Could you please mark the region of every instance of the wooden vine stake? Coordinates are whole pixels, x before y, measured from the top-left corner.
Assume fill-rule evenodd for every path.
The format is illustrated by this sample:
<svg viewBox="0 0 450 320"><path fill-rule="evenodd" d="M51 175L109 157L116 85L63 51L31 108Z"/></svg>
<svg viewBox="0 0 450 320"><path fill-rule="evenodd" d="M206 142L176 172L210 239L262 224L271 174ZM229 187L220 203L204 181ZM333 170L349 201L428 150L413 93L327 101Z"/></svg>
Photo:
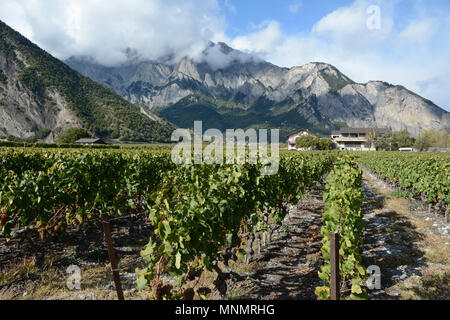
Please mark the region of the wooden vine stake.
<svg viewBox="0 0 450 320"><path fill-rule="evenodd" d="M340 286L339 263L339 234L330 234L330 253L331 275L331 282L330 286L331 294L331 300L340 300Z"/></svg>
<svg viewBox="0 0 450 320"><path fill-rule="evenodd" d="M117 294L119 300L124 300L124 297L121 284L120 275L118 268L118 264L117 259L113 245L112 240L110 225L109 218L107 214L101 214L102 222L104 230L108 251L113 277Z"/></svg>

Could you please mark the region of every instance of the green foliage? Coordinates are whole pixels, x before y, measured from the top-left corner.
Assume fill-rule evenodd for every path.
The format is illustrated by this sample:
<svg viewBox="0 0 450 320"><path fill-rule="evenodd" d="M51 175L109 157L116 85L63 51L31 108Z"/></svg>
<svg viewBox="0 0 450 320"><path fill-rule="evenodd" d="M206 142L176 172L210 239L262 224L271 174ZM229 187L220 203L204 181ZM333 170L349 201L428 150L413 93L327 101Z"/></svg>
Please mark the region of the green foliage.
<svg viewBox="0 0 450 320"><path fill-rule="evenodd" d="M371 148L375 145L377 141L379 136L379 132L376 130L373 129L369 131L368 132L366 135L366 140L365 145L367 148Z"/></svg>
<svg viewBox="0 0 450 320"><path fill-rule="evenodd" d="M47 128L42 128L32 136L27 138L22 138L11 135L10 134L7 138L8 141L19 143L26 143L30 144L31 143L35 143L39 140L45 139L51 132L51 130Z"/></svg>
<svg viewBox="0 0 450 320"><path fill-rule="evenodd" d="M263 224L263 212L272 212L276 221L281 221L287 212L286 203L296 204L309 186L316 183L331 167L335 156L332 152L289 155L281 156L279 173L271 176L261 176L262 164L184 165L174 166L169 154L157 154L141 151L110 152L89 150L47 151L39 150L5 149L0 151L0 233L7 237L14 226L35 224L42 237L51 236L71 226L75 226L96 218L106 211L112 215L134 214L149 209L149 219L156 230L141 253L148 265L145 269L139 270L137 283L140 288L145 288L163 272L167 271L180 277L176 283L182 285L186 271L205 268L211 269L224 245L233 243L231 235ZM245 244L245 236L241 234L236 245Z"/></svg>
<svg viewBox="0 0 450 320"><path fill-rule="evenodd" d="M327 135L331 134L331 130L340 128L327 121L317 125L312 125L298 112L298 108L303 107L295 103L289 99L279 103L276 103L265 98L261 98L245 108L240 101L236 101L236 97L230 97L230 101L223 98L217 98L201 94L191 95L168 107L158 111L160 115L180 127L185 128L192 128L195 120L202 119L204 129L216 128L223 131L230 128L241 128L245 129L252 128L280 128L280 138L284 137L301 127L315 133L320 134ZM309 103L314 104L318 102L313 98Z"/></svg>
<svg viewBox="0 0 450 320"><path fill-rule="evenodd" d="M378 150L385 150L392 151L394 147L393 148L392 137L392 132L388 131L377 141L375 145Z"/></svg>
<svg viewBox="0 0 450 320"><path fill-rule="evenodd" d="M72 144L76 142L77 140L85 138L89 138L93 137L89 134L89 132L82 128L70 128L57 137L57 143L62 144Z"/></svg>
<svg viewBox="0 0 450 320"><path fill-rule="evenodd" d="M399 189L394 191L390 194L394 197L398 198L402 198L409 199L410 197L410 192L403 190Z"/></svg>
<svg viewBox="0 0 450 320"><path fill-rule="evenodd" d="M74 226L99 216L103 211L118 215L141 212L146 202L145 195L154 192L158 186L160 174L173 166L170 157L141 151L137 154L133 152L76 151L42 151L37 149L25 150L8 149L0 151L0 235L9 236L11 228L20 224L24 225L35 224L42 237L52 235L69 226Z"/></svg>
<svg viewBox="0 0 450 320"><path fill-rule="evenodd" d="M425 151L432 147L441 148L450 148L450 132L444 129L440 130L435 130L423 131L416 141L414 145L415 148L421 151Z"/></svg>
<svg viewBox="0 0 450 320"><path fill-rule="evenodd" d="M52 149L119 149L122 147L118 145L90 145L68 144L42 143L29 142L24 141L30 139L24 139L13 136L8 136L9 141L0 141L0 147L14 148L18 147L23 148L29 148Z"/></svg>
<svg viewBox="0 0 450 320"><path fill-rule="evenodd" d="M51 132L51 130L47 128L43 128L39 130L34 136L35 141L42 140L48 137Z"/></svg>
<svg viewBox="0 0 450 320"><path fill-rule="evenodd" d="M446 153L440 154L418 153L398 153L380 152L372 153L370 152L358 154L359 161L368 167L374 172L387 178L392 182L397 183L403 188L419 195L421 194L426 195L425 200L429 203L435 203L441 201L450 205L450 156Z"/></svg>
<svg viewBox="0 0 450 320"><path fill-rule="evenodd" d="M287 211L285 206L286 202L296 204L308 186L316 182L325 172L329 171L334 157L331 153L321 154L315 153L311 155L290 155L282 157L279 172L274 176L260 176L261 163L254 165L247 164L241 165L178 165L174 170L164 173L160 187L151 197L154 202L153 206L149 207L150 213L149 217L156 229L155 236L151 238L141 254L148 263L147 267L137 271L139 285L143 289L158 278L161 273L167 272L180 277L188 271L205 268L210 270L224 246L230 243L228 235L242 233L244 228L251 230L263 222L263 212L272 212L275 221L282 221ZM238 246L245 244L245 237L241 236Z"/></svg>
<svg viewBox="0 0 450 320"><path fill-rule="evenodd" d="M54 88L63 95L69 107L89 131L102 138L119 137L125 137L129 140L136 141L168 141L174 128L170 123L154 121L141 113L139 107L128 102L108 88L89 79L72 70L66 65L35 45L0 21L0 50L16 63L20 70L20 79L36 96L41 103L46 103L46 88ZM14 50L19 51L30 65L26 68L21 61L15 56Z"/></svg>
<svg viewBox="0 0 450 320"><path fill-rule="evenodd" d="M319 138L315 136L311 135L302 135L296 139L296 147L298 148L307 149L311 148L312 149L323 150L323 151L332 149L332 140L328 138Z"/></svg>
<svg viewBox="0 0 450 320"><path fill-rule="evenodd" d="M432 143L431 142L426 136L422 136L417 139L416 140L414 144L414 148L420 151L426 151L430 148Z"/></svg>
<svg viewBox="0 0 450 320"><path fill-rule="evenodd" d="M13 135L8 135L6 138L7 141L10 142L18 142L22 141L21 138L17 137Z"/></svg>
<svg viewBox="0 0 450 320"><path fill-rule="evenodd" d="M0 51L4 53L8 59L13 60L11 61L16 61L16 54L15 54L13 46L6 41L6 35L2 32L1 31L0 38ZM0 27L2 27L3 22L0 21Z"/></svg>
<svg viewBox="0 0 450 320"><path fill-rule="evenodd" d="M383 135L375 144L376 148L382 150L390 151L394 151L404 147L412 147L414 144L414 138L412 138L410 134L406 129L401 131L393 132L388 132Z"/></svg>
<svg viewBox="0 0 450 320"><path fill-rule="evenodd" d="M39 101L43 102L45 97L45 92L46 84L43 79L39 74L39 70L36 68L31 67L22 70L19 76L19 78L27 87L29 89L34 93L39 100Z"/></svg>
<svg viewBox="0 0 450 320"><path fill-rule="evenodd" d="M303 148L307 149L310 148L314 149L316 148L318 143L318 139L316 136L310 135L302 135L296 139L296 147L299 148Z"/></svg>
<svg viewBox="0 0 450 320"><path fill-rule="evenodd" d="M345 78L340 74L338 70L335 70L337 74L337 76L330 74L325 71L321 71L320 73L323 78L328 84L329 85L331 90L334 91L338 91L340 90L349 84L353 84L354 82Z"/></svg>
<svg viewBox="0 0 450 320"><path fill-rule="evenodd" d="M333 143L331 138L320 138L318 142L317 146L319 150L324 150L322 151L331 150L333 147Z"/></svg>
<svg viewBox="0 0 450 320"><path fill-rule="evenodd" d="M344 122L337 121L332 124L334 124L334 128L335 127L338 129L349 128L348 124L345 122Z"/></svg>
<svg viewBox="0 0 450 320"><path fill-rule="evenodd" d="M400 131L394 132L392 137L393 143L394 148L398 149L399 148L408 147L412 147L414 143L414 139L412 138L410 133L406 130L402 130Z"/></svg>
<svg viewBox="0 0 450 320"><path fill-rule="evenodd" d="M325 212L323 216L324 225L321 230L323 237L321 250L325 263L321 268L319 276L324 282L324 286L317 287L316 292L321 300L326 300L330 299L330 281L331 277L330 256L330 234L339 233L339 264L341 284L347 284L351 290L350 299L368 299L367 293L363 287L363 282L366 278L366 272L363 266L359 248L362 244L362 237L365 226L362 216L361 207L363 199L362 184L362 172L358 165L351 156L342 156L337 160L333 169L328 177L324 197L326 204Z"/></svg>

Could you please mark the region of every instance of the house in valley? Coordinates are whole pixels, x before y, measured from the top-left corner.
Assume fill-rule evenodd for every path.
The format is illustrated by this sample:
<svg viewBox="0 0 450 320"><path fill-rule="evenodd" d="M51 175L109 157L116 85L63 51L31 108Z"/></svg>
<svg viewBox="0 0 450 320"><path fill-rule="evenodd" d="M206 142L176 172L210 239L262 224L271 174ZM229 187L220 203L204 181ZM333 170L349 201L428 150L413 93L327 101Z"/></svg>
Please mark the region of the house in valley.
<svg viewBox="0 0 450 320"><path fill-rule="evenodd" d="M103 140L99 138L94 138L90 139L82 139L78 140L75 142L76 144L89 145L106 145L107 143Z"/></svg>
<svg viewBox="0 0 450 320"><path fill-rule="evenodd" d="M310 131L303 129L301 129L292 133L287 136L288 140L288 150L297 150L296 145L296 139L301 136L308 135L314 136L315 137L319 137L313 133L309 132Z"/></svg>
<svg viewBox="0 0 450 320"><path fill-rule="evenodd" d="M333 131L331 137L336 149L340 150L367 151L376 151L375 145L375 141L387 132L389 131L389 129L383 128L343 128L338 131Z"/></svg>

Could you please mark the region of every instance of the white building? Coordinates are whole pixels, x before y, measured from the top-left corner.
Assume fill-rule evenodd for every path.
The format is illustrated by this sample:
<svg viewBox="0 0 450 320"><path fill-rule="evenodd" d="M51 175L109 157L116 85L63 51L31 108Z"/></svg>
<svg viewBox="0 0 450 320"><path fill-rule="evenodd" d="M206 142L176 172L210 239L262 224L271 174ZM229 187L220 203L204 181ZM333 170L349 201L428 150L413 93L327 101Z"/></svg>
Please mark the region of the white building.
<svg viewBox="0 0 450 320"><path fill-rule="evenodd" d="M288 140L288 150L297 150L296 145L296 139L301 136L306 135L311 135L316 137L318 136L304 129L302 129L292 133L287 136Z"/></svg>
<svg viewBox="0 0 450 320"><path fill-rule="evenodd" d="M332 132L331 137L335 145L336 149L341 150L366 151L376 151L375 145L373 143L371 146L367 146L368 138L371 132L377 132L377 139L390 130L383 128L344 128L340 130Z"/></svg>

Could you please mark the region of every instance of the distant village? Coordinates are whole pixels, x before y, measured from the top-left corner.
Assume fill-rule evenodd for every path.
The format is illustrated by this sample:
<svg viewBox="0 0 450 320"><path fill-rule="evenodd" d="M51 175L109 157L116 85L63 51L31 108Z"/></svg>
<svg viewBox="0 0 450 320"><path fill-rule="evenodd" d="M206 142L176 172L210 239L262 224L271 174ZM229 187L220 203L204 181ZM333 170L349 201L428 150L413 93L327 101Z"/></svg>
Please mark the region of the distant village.
<svg viewBox="0 0 450 320"><path fill-rule="evenodd" d="M294 151L321 150L332 149L336 150L359 151L395 151L414 152L421 151L444 152L450 152L448 145L448 132L439 133L438 131L429 133L430 137L421 136L415 139L405 130L394 132L386 128L342 128L337 131L333 131L330 138L321 138L315 134L305 129L298 130L288 135L288 150ZM438 143L439 147L433 146L432 139L436 140L436 137L431 137L432 135L437 136L444 135L443 142Z"/></svg>
<svg viewBox="0 0 450 320"><path fill-rule="evenodd" d="M332 131L330 137L321 137L314 133L306 129L300 129L286 136L287 142L288 150L293 151L326 150L357 151L393 151L416 152L420 151L437 152L450 152L450 134L446 129L422 131L419 136L414 138L407 130L393 131L387 128L354 128L346 127L336 131ZM43 132L38 132L34 136L27 138L20 138L13 136L4 137L0 136L0 146L25 146L29 147L38 146L42 147L77 146L118 147L117 141L107 140L91 136L85 129L79 128L70 128L57 137L56 143L46 143L46 136L50 135L50 130ZM159 146L171 148L171 144Z"/></svg>

